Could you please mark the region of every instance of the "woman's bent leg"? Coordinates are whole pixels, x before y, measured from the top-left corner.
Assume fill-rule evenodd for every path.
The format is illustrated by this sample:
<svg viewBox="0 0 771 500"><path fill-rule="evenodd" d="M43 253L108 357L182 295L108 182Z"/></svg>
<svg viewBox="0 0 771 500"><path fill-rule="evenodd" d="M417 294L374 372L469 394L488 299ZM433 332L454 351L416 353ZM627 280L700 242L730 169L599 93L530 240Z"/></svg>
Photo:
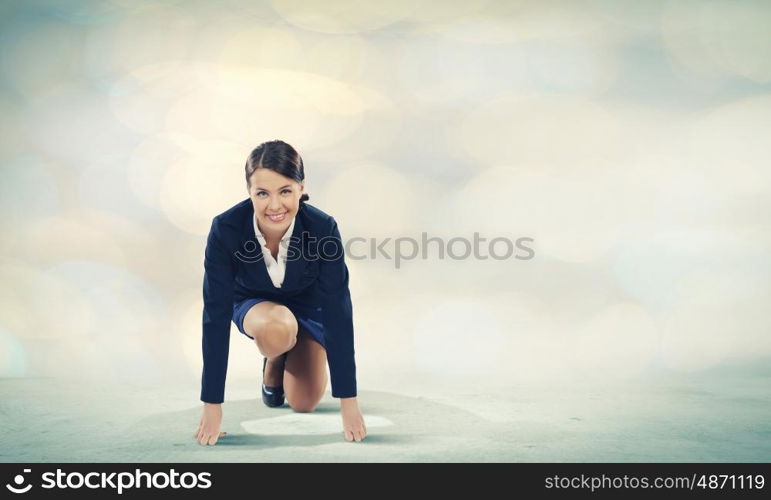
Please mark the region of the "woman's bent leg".
<svg viewBox="0 0 771 500"><path fill-rule="evenodd" d="M287 355L283 382L286 400L295 412L310 412L314 410L324 395L328 380L326 350L312 336L308 331L301 326L297 335L297 342Z"/></svg>
<svg viewBox="0 0 771 500"><path fill-rule="evenodd" d="M247 334L254 338L256 344L262 355L268 359L265 371L265 378L264 383L269 386L277 386L282 384L283 354L291 350L297 343L298 324L293 314L286 306L268 301L263 301L251 307L244 317L243 327Z"/></svg>

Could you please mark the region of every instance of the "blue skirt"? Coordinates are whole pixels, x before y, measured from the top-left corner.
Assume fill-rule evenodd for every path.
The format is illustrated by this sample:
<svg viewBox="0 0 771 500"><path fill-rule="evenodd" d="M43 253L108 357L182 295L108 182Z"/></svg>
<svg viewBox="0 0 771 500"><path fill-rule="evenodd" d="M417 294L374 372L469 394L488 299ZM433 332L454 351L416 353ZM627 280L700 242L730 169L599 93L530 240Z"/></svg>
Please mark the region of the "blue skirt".
<svg viewBox="0 0 771 500"><path fill-rule="evenodd" d="M285 306L294 314L300 328L307 330L316 341L326 349L324 331L324 327L321 321L321 308L316 308L287 301L281 301L271 300ZM243 324L245 316L251 307L259 303L270 299L256 298L249 298L234 304L232 321L233 321L241 333L254 340L251 336L244 331Z"/></svg>

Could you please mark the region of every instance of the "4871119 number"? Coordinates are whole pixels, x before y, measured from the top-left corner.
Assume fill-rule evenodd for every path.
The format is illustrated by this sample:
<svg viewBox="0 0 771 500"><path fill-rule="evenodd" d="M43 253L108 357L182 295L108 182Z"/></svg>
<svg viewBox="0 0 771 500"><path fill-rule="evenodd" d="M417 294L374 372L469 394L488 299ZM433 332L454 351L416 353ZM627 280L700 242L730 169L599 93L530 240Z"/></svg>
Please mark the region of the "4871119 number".
<svg viewBox="0 0 771 500"><path fill-rule="evenodd" d="M765 484L765 477L761 474L753 475L749 474L745 475L725 474L716 474L706 475L701 475L695 486L704 489L763 489Z"/></svg>

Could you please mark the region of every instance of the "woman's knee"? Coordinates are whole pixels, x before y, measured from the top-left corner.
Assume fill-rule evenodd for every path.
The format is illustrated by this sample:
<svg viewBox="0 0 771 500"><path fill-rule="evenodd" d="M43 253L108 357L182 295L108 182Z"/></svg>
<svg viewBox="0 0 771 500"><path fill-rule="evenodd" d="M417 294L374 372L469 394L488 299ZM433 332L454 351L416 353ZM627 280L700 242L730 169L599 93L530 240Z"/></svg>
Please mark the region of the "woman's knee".
<svg viewBox="0 0 771 500"><path fill-rule="evenodd" d="M253 338L265 356L272 357L277 356L289 350L295 345L298 327L296 319L291 311L285 306L276 304L265 308L257 314L247 315L244 321L244 328Z"/></svg>
<svg viewBox="0 0 771 500"><path fill-rule="evenodd" d="M293 411L300 413L305 413L312 412L315 410L323 396L323 393L317 397L309 398L306 397L299 401L288 401L289 404Z"/></svg>
<svg viewBox="0 0 771 500"><path fill-rule="evenodd" d="M291 324L281 321L269 321L264 324L261 331L255 338L260 343L272 350L278 350L274 355L278 355L289 350L295 345L296 339L296 329L292 328Z"/></svg>

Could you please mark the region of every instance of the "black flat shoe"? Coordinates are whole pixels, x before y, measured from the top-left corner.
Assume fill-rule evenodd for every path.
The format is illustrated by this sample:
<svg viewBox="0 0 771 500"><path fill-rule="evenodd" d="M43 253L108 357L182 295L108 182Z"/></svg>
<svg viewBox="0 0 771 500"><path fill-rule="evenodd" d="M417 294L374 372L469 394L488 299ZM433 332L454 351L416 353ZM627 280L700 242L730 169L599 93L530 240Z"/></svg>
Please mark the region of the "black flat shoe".
<svg viewBox="0 0 771 500"><path fill-rule="evenodd" d="M267 360L264 356L263 369L262 398L265 405L272 408L282 406L285 401L283 386L272 387L264 385L264 376Z"/></svg>

